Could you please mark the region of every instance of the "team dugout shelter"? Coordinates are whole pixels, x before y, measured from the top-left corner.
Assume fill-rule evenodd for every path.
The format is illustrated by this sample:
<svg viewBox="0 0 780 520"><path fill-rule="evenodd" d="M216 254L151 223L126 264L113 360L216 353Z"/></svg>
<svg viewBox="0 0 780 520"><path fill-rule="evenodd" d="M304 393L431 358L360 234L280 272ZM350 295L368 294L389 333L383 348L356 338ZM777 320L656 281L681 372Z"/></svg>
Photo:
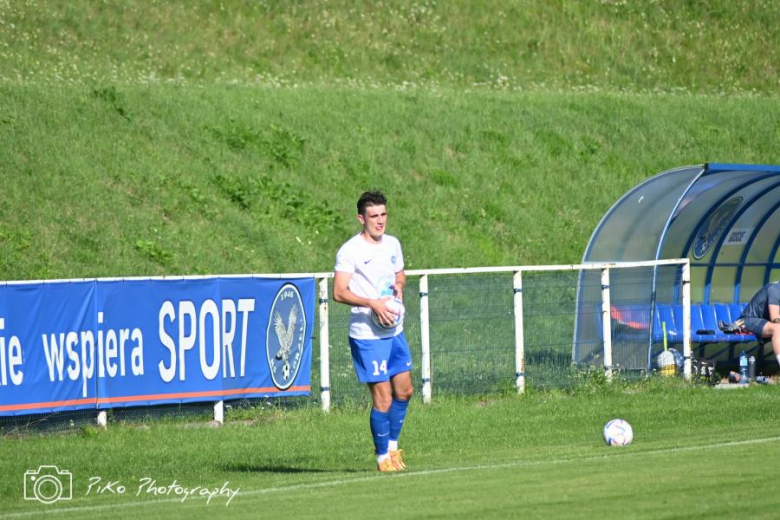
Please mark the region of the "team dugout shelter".
<svg viewBox="0 0 780 520"><path fill-rule="evenodd" d="M606 213L591 236L583 257L583 263L641 261L680 258L688 258L691 266L691 340L700 346L721 345L710 349L708 357L733 358L734 354L752 342L758 351L762 343L751 337L725 338L717 328L718 321L735 320L743 307L763 285L780 279L780 166L768 165L707 163L703 165L678 167L650 177L623 195ZM651 366L662 339L672 343L680 340L674 320L680 301L679 274L657 268L632 280L623 280L624 290L614 291L611 313L614 320L613 331L619 338L633 331L648 340L637 344L649 345L646 361ZM576 345L598 340L598 325L587 317L591 298L581 284L578 290L578 313L575 331L575 360L583 361L591 354ZM705 355L704 348L699 348L699 355Z"/></svg>

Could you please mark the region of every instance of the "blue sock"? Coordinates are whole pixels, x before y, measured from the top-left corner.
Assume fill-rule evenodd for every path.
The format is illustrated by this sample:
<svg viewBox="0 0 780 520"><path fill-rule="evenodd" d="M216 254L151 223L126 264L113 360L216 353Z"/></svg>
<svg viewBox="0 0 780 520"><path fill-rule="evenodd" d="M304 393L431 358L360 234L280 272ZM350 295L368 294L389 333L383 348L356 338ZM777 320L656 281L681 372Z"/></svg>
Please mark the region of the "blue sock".
<svg viewBox="0 0 780 520"><path fill-rule="evenodd" d="M390 414L387 412L382 412L373 408L372 408L370 416L370 424L377 455L386 455L388 452L388 445L390 430Z"/></svg>
<svg viewBox="0 0 780 520"><path fill-rule="evenodd" d="M390 434L389 436L390 440L397 441L400 435L406 415L408 406L408 400L404 401L393 398L390 410L389 411L389 430Z"/></svg>

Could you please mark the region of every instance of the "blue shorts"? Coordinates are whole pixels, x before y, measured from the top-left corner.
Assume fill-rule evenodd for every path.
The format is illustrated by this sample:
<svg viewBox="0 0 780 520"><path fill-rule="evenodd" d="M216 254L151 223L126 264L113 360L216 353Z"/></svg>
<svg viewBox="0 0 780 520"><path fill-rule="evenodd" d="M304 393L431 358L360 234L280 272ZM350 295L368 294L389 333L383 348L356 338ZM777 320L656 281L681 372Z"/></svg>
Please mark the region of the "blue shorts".
<svg viewBox="0 0 780 520"><path fill-rule="evenodd" d="M403 333L392 337L380 339L369 339L365 340L349 338L354 368L358 379L362 383L372 383L389 381L394 375L412 370L412 360L408 344Z"/></svg>
<svg viewBox="0 0 780 520"><path fill-rule="evenodd" d="M769 322L765 319L761 318L756 318L749 317L745 318L742 318L744 322L744 328L751 332L758 338L762 338L764 326Z"/></svg>

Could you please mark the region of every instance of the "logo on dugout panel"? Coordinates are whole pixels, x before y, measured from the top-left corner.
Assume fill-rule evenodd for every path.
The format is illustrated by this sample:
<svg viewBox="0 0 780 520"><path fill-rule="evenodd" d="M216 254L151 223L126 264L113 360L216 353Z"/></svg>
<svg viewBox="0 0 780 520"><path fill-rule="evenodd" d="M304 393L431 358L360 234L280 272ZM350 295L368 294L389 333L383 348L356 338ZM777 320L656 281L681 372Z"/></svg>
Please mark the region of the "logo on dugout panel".
<svg viewBox="0 0 780 520"><path fill-rule="evenodd" d="M271 307L268 325L266 343L267 357L273 382L275 386L281 390L285 390L293 384L301 364L305 342L306 320L302 299L296 286L292 284L285 284L278 292Z"/></svg>
<svg viewBox="0 0 780 520"><path fill-rule="evenodd" d="M715 210L703 223L697 232L693 246L693 255L696 260L702 259L710 249L719 239L726 229L727 226L740 205L743 199L742 197L736 197L727 201Z"/></svg>

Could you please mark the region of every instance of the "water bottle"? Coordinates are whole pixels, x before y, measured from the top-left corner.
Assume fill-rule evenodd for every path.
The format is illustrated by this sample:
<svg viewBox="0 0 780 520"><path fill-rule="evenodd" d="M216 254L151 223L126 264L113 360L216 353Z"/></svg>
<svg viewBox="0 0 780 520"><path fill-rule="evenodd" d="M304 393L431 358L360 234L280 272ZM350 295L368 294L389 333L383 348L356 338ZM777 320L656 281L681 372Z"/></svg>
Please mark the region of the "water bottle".
<svg viewBox="0 0 780 520"><path fill-rule="evenodd" d="M739 384L748 384L748 360L745 350L741 351L739 359L740 377Z"/></svg>
<svg viewBox="0 0 780 520"><path fill-rule="evenodd" d="M756 373L756 359L755 357L751 355L748 359L748 377L750 381L755 381Z"/></svg>

